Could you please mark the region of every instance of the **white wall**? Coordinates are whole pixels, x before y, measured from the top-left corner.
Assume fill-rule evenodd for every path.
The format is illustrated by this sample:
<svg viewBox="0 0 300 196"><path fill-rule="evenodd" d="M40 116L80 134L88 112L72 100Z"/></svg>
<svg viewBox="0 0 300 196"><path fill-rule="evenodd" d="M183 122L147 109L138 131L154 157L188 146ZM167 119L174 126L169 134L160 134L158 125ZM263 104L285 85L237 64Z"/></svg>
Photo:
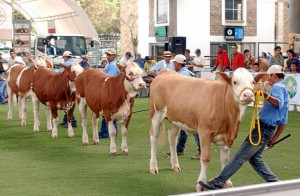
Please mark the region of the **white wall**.
<svg viewBox="0 0 300 196"><path fill-rule="evenodd" d="M138 52L141 53L142 57L148 56L149 54L149 43L151 39L149 37L149 1L147 0L138 0L137 6L138 4L138 41L139 39L138 48Z"/></svg>
<svg viewBox="0 0 300 196"><path fill-rule="evenodd" d="M210 41L209 43L210 37L210 0L177 0L177 36L187 36L187 41L186 48L191 50L191 55L195 55L194 53L195 49L200 48L203 56L210 55Z"/></svg>

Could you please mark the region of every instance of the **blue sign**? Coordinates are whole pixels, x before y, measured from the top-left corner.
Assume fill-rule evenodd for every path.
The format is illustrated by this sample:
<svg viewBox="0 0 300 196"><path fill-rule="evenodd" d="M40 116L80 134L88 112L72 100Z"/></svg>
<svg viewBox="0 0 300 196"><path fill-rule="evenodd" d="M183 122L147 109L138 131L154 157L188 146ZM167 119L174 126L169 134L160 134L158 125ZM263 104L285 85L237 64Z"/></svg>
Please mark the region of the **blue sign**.
<svg viewBox="0 0 300 196"><path fill-rule="evenodd" d="M228 40L240 40L244 39L244 28L242 27L226 27L225 30L225 39Z"/></svg>

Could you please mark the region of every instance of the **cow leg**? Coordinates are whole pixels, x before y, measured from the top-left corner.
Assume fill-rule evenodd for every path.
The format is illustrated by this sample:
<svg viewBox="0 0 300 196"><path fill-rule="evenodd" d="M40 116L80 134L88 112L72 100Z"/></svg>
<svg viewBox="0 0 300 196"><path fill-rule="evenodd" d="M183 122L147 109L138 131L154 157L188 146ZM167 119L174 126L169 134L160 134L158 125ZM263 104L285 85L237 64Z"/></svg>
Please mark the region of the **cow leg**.
<svg viewBox="0 0 300 196"><path fill-rule="evenodd" d="M39 131L39 124L40 126L39 119L39 101L34 92L32 95L33 110L34 114L34 123L33 132L38 133Z"/></svg>
<svg viewBox="0 0 300 196"><path fill-rule="evenodd" d="M7 85L8 101L8 108L7 121L12 121L12 107L13 97L13 93L9 86L10 85Z"/></svg>
<svg viewBox="0 0 300 196"><path fill-rule="evenodd" d="M155 112L151 120L151 124L152 124L150 132L151 133L150 136L151 154L150 163L150 173L153 174L157 174L159 173L157 163L157 158L156 153L158 141L158 140L160 129L161 124L162 126L163 114L162 112Z"/></svg>
<svg viewBox="0 0 300 196"><path fill-rule="evenodd" d="M113 119L112 119L107 123L108 125L109 132L110 138L110 154L112 155L116 155L117 152L116 145L115 141L116 131L113 121Z"/></svg>
<svg viewBox="0 0 300 196"><path fill-rule="evenodd" d="M92 126L93 134L93 138L97 138L96 141L94 141L96 145L97 143L96 144L97 140L99 145L98 127L99 115L97 115L94 113L92 113ZM88 141L88 137L86 132L87 141Z"/></svg>
<svg viewBox="0 0 300 196"><path fill-rule="evenodd" d="M126 126L126 122L124 122L124 124L123 122L121 126L122 142L121 146L122 152L123 155L128 155L127 139L127 136L128 130Z"/></svg>
<svg viewBox="0 0 300 196"><path fill-rule="evenodd" d="M22 118L22 101L20 96L18 96L18 103L19 115L19 119L21 122Z"/></svg>
<svg viewBox="0 0 300 196"><path fill-rule="evenodd" d="M220 147L220 153L221 167L223 171L224 168L228 163L230 151L230 148L226 147L224 148ZM233 187L232 183L230 179L229 178L226 182L226 185L225 183L224 187L229 188L229 187Z"/></svg>
<svg viewBox="0 0 300 196"><path fill-rule="evenodd" d="M73 128L71 123L72 121L73 116L73 112L72 109L67 113L67 117L68 131L68 136L69 138L73 138L75 137Z"/></svg>
<svg viewBox="0 0 300 196"><path fill-rule="evenodd" d="M172 168L174 172L180 172L181 170L179 165L177 153L176 148L177 141L179 130L180 132L180 128L179 128L173 124L171 124L169 131L168 137L169 141L170 152L171 154L170 161L172 165Z"/></svg>
<svg viewBox="0 0 300 196"><path fill-rule="evenodd" d="M20 103L20 105L21 111L20 109L21 115L21 126L26 126L26 109L27 111L26 106L26 97L23 97L19 96L20 100L19 99Z"/></svg>
<svg viewBox="0 0 300 196"><path fill-rule="evenodd" d="M57 128L59 120L57 112L57 109L55 104L51 104L50 102L50 106L53 119L53 125L52 134L52 138L54 139L58 137L58 130Z"/></svg>
<svg viewBox="0 0 300 196"><path fill-rule="evenodd" d="M85 103L85 99L84 98L80 98L79 105L78 105L81 117L82 134L82 144L85 146L89 145L88 144L87 126L87 117L86 119L87 113L87 107Z"/></svg>
<svg viewBox="0 0 300 196"><path fill-rule="evenodd" d="M201 152L201 160L200 158L201 169L200 174L197 181L198 182L201 181L206 181L206 171L210 161L210 150L211 140L209 135L208 135L203 134L202 136L199 130L198 132L200 140ZM202 191L202 187L197 183L196 188L196 190L197 192Z"/></svg>
<svg viewBox="0 0 300 196"><path fill-rule="evenodd" d="M48 132L52 132L52 127L51 116L51 112L49 104L47 107L46 105L46 111L47 125L47 130Z"/></svg>

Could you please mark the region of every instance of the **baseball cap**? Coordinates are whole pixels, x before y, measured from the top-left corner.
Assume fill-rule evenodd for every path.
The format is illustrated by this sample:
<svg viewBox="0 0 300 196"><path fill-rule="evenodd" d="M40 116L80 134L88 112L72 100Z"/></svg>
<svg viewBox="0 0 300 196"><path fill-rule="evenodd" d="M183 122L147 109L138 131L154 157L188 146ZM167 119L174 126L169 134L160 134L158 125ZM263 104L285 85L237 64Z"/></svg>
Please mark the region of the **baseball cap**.
<svg viewBox="0 0 300 196"><path fill-rule="evenodd" d="M106 49L108 50L104 53L109 54L116 54L116 53L115 49L111 48L108 48L110 49Z"/></svg>
<svg viewBox="0 0 300 196"><path fill-rule="evenodd" d="M173 54L169 51L164 51L163 56L167 57L171 57L172 55Z"/></svg>
<svg viewBox="0 0 300 196"><path fill-rule="evenodd" d="M137 53L137 56L141 56L141 53Z"/></svg>
<svg viewBox="0 0 300 196"><path fill-rule="evenodd" d="M64 56L71 57L72 55L73 54L69 51L65 51L63 54L63 58Z"/></svg>
<svg viewBox="0 0 300 196"><path fill-rule="evenodd" d="M145 59L146 61L151 59L150 58L149 56L145 56Z"/></svg>
<svg viewBox="0 0 300 196"><path fill-rule="evenodd" d="M82 55L81 57L89 60L89 59L88 55Z"/></svg>
<svg viewBox="0 0 300 196"><path fill-rule="evenodd" d="M175 58L170 61L176 62L182 64L186 64L186 57L184 55L180 54L179 54L174 57Z"/></svg>
<svg viewBox="0 0 300 196"><path fill-rule="evenodd" d="M132 56L131 52L128 51L124 54L130 57L132 57Z"/></svg>
<svg viewBox="0 0 300 196"><path fill-rule="evenodd" d="M201 52L201 50L200 49L196 49L195 52L196 53Z"/></svg>
<svg viewBox="0 0 300 196"><path fill-rule="evenodd" d="M271 74L284 73L282 70L282 66L278 65L273 65L270 67L269 68L267 71L268 74Z"/></svg>

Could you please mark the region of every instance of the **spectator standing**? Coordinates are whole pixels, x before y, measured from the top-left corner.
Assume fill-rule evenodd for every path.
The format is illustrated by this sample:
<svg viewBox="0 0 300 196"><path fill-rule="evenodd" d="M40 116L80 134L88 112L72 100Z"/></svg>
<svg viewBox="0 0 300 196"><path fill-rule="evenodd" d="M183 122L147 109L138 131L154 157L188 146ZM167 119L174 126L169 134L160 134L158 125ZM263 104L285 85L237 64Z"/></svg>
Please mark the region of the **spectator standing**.
<svg viewBox="0 0 300 196"><path fill-rule="evenodd" d="M89 67L89 62L88 64L89 57L87 55L83 55L82 58L82 60L79 64L83 67L81 68L85 68Z"/></svg>
<svg viewBox="0 0 300 196"><path fill-rule="evenodd" d="M204 57L201 56L201 51L200 49L196 49L195 51L196 57L195 55L194 59L192 63L195 75L195 77L200 78L201 78L201 71L205 70L204 69L205 64L205 60Z"/></svg>
<svg viewBox="0 0 300 196"><path fill-rule="evenodd" d="M238 52L238 47L235 43L232 47L232 57L231 62L232 60L231 65L231 70L234 71L238 68L244 67L244 55L242 53Z"/></svg>
<svg viewBox="0 0 300 196"><path fill-rule="evenodd" d="M280 65L274 65L269 68L267 72L270 76L268 81L272 87L268 94L264 92L263 95L266 101L259 111L259 118L261 130L261 142L257 145L252 145L249 140L249 137L246 138L240 147L237 152L228 164L222 171L220 175L211 180L207 182L199 182L202 187L210 190L223 188L227 180L239 170L246 161L248 161L257 173L267 182L276 182L280 180L276 177L271 170L264 161L262 157L265 147L269 146L273 146L276 141L284 129L288 119L288 92L284 82L284 78L285 76ZM251 136L254 140L258 141L258 136L257 125L253 131Z"/></svg>
<svg viewBox="0 0 300 196"><path fill-rule="evenodd" d="M251 65L249 64L252 62L252 58L251 55L250 50L246 49L244 51L244 68L248 69L252 69Z"/></svg>
<svg viewBox="0 0 300 196"><path fill-rule="evenodd" d="M118 70L118 68L115 61L116 56L116 52L114 49L110 48L106 51L106 52L108 64L105 67L103 71L109 75L112 76L116 76L120 74L120 73ZM98 134L99 134L99 138L107 138L109 137L109 133L108 129L107 124L104 117L102 115L102 122L101 127ZM113 122L116 129L117 131L117 123L115 119ZM115 90L117 90L116 88Z"/></svg>
<svg viewBox="0 0 300 196"><path fill-rule="evenodd" d="M281 48L280 46L276 46L274 49L274 56L271 56L269 64L270 66L275 65L279 65L283 67L284 67L284 58L281 54Z"/></svg>
<svg viewBox="0 0 300 196"><path fill-rule="evenodd" d="M2 79L6 78L5 75L5 71L3 65L3 61L2 54L0 51L0 77L4 78Z"/></svg>
<svg viewBox="0 0 300 196"><path fill-rule="evenodd" d="M142 69L144 69L145 59L142 58L140 53L137 53L137 57L133 62L137 63Z"/></svg>
<svg viewBox="0 0 300 196"><path fill-rule="evenodd" d="M184 56L186 57L186 67L189 71L193 72L194 70L193 71L193 67L192 63L194 59L190 54L190 50L188 49L187 48L184 52Z"/></svg>
<svg viewBox="0 0 300 196"><path fill-rule="evenodd" d="M214 71L218 68L221 72L224 72L225 70L230 68L230 64L227 51L223 49L223 47L222 46L218 46L217 52L217 56L215 64L215 66L212 71Z"/></svg>
<svg viewBox="0 0 300 196"><path fill-rule="evenodd" d="M157 62L154 60L153 60L148 56L145 57L144 71L148 74L151 67L155 65Z"/></svg>
<svg viewBox="0 0 300 196"><path fill-rule="evenodd" d="M72 53L69 51L65 51L63 54L63 61L64 59L63 65L66 66L71 66L73 62L72 57ZM67 118L67 114L65 112L63 120L60 124L62 126L66 128L68 128ZM71 123L72 127L77 127L77 122L74 116L74 114L73 114ZM62 72L63 70L64 69L60 68L59 72Z"/></svg>
<svg viewBox="0 0 300 196"><path fill-rule="evenodd" d="M27 64L23 61L22 57L16 55L15 51L14 49L10 49L10 59L8 61L8 69L6 70L9 70L11 66L14 66L12 65L19 63L17 64L21 64L25 65Z"/></svg>
<svg viewBox="0 0 300 196"><path fill-rule="evenodd" d="M105 59L101 61L101 65L100 68L105 68L108 63L109 62Z"/></svg>
<svg viewBox="0 0 300 196"><path fill-rule="evenodd" d="M132 61L130 60L132 56L131 52L128 51L124 54L126 55L118 62L123 66L125 66L128 62Z"/></svg>

